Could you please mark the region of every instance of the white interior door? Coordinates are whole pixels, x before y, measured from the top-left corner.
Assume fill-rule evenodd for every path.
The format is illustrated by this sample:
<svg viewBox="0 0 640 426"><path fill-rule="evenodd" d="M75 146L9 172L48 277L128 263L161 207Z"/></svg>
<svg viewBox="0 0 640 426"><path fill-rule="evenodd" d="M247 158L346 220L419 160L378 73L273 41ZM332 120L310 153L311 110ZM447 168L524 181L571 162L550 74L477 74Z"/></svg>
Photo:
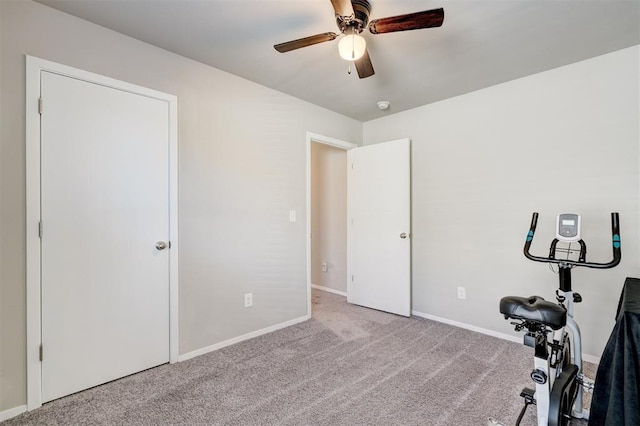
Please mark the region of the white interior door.
<svg viewBox="0 0 640 426"><path fill-rule="evenodd" d="M410 261L411 255L410 232L410 140L405 139L356 148L349 151L348 170L348 223L349 265L347 299L352 303L404 316L410 316L411 301Z"/></svg>
<svg viewBox="0 0 640 426"><path fill-rule="evenodd" d="M169 361L169 250L156 249L156 242L169 242L169 105L165 101L43 71L41 75L41 94L44 106L41 119L41 210L42 232L41 248L42 334L42 401L46 402Z"/></svg>

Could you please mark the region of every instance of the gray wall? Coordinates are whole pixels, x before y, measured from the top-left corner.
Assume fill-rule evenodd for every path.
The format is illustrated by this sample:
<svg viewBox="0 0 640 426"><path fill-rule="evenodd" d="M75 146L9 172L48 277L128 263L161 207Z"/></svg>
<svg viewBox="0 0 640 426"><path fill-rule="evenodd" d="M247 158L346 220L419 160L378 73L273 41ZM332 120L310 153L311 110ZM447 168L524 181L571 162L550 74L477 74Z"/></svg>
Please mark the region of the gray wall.
<svg viewBox="0 0 640 426"><path fill-rule="evenodd" d="M311 283L343 292L347 291L347 271L346 267L347 245L347 151L342 149L319 143L311 143ZM327 271L323 272L320 267L323 262L327 263Z"/></svg>
<svg viewBox="0 0 640 426"><path fill-rule="evenodd" d="M356 142L362 141L362 123L119 34L30 1L2 0L1 5L1 59L0 208L0 343L0 412L26 403L25 331L25 136L24 132L25 54L31 55L173 94L178 95L179 133L180 286L179 351L183 354L307 314L306 251L305 211L306 199L306 131ZM244 292L254 293L254 308L243 309ZM288 217L291 209L297 210L299 221L290 224Z"/></svg>
<svg viewBox="0 0 640 426"><path fill-rule="evenodd" d="M413 310L503 333L511 333L511 327L498 313L498 301L503 295L538 295L553 299L557 278L545 264L530 262L521 253L533 210L540 213L539 227L531 250L545 257L552 239L556 213L579 212L583 219L583 238L588 244L588 261L607 261L611 258L610 211L620 212L624 259L617 268L609 270L576 269L573 274L574 288L583 295L585 301L577 306L576 316L584 335L584 353L599 357L612 328L621 287L626 276L640 276L639 229L639 47L631 48L365 123L363 136L365 145L406 136L412 140L412 258ZM456 286L466 286L467 300L456 299Z"/></svg>

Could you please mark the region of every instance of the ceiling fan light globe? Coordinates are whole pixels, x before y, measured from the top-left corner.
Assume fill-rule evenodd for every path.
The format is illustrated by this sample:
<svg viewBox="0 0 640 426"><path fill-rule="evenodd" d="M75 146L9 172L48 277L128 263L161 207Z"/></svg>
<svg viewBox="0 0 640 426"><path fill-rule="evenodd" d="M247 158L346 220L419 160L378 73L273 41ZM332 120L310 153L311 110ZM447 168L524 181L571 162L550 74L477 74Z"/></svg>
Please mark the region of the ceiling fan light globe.
<svg viewBox="0 0 640 426"><path fill-rule="evenodd" d="M339 55L344 59L350 61L354 61L361 58L364 54L366 50L366 42L364 38L357 34L349 34L342 37L338 45Z"/></svg>

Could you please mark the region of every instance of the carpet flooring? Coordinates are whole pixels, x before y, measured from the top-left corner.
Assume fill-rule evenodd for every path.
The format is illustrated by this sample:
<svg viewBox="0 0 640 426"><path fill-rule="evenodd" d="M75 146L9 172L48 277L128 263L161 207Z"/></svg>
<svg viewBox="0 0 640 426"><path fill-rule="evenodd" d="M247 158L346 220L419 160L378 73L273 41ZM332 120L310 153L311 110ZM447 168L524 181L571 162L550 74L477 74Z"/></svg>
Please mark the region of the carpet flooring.
<svg viewBox="0 0 640 426"><path fill-rule="evenodd" d="M37 409L4 422L3 426L34 425L314 425L474 425L485 426L489 417L506 425L514 425L522 404L519 394L522 388L533 386L529 376L533 360L532 348L418 317L406 318L348 304L343 297L315 290L312 297L313 316L311 320L173 365L164 365L50 402ZM521 425L535 425L535 407L530 407ZM586 369L588 377L595 375L595 366L589 365ZM572 425L585 425L585 421L573 421Z"/></svg>

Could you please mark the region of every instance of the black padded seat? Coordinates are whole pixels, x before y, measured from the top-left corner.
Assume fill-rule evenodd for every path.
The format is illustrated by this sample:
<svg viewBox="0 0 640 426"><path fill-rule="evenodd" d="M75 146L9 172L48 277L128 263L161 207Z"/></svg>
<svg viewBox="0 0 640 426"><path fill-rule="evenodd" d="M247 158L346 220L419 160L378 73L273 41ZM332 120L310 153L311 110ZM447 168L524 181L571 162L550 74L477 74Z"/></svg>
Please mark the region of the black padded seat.
<svg viewBox="0 0 640 426"><path fill-rule="evenodd" d="M521 319L545 324L554 330L558 330L566 324L566 309L562 306L558 304L546 301L540 296L532 296L527 298L515 296L508 296L502 298L500 302L500 312L509 318Z"/></svg>

